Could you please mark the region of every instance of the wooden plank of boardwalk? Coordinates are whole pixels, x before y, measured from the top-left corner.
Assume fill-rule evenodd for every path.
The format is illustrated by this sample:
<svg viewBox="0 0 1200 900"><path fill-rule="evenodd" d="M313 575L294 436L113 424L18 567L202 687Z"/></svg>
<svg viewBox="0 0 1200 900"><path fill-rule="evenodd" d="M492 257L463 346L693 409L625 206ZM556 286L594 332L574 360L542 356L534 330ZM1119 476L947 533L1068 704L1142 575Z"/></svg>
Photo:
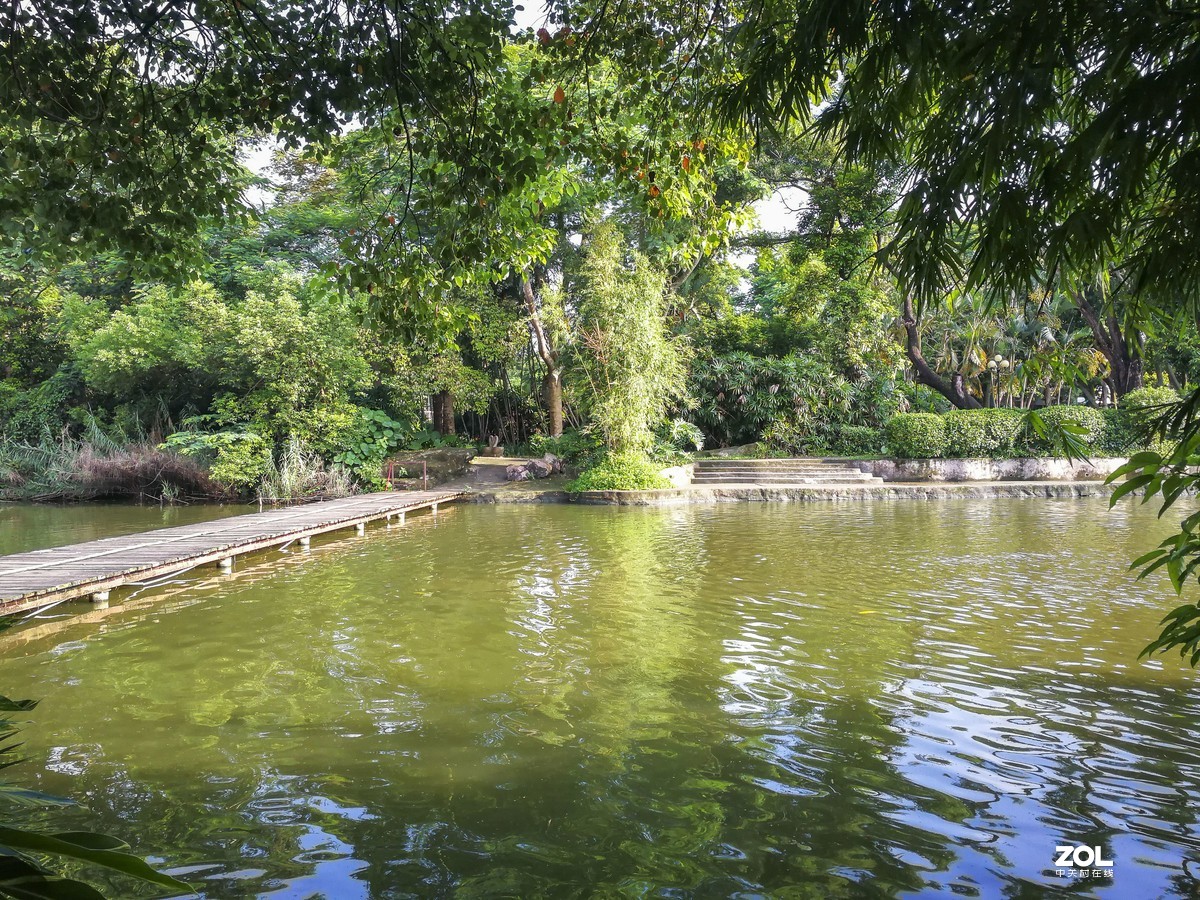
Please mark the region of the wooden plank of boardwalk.
<svg viewBox="0 0 1200 900"><path fill-rule="evenodd" d="M236 556L311 538L317 535L398 516L451 502L464 495L459 491L418 491L377 493L274 510L0 557L0 614L12 614L83 596L106 599L108 592L119 586L170 575L212 562L226 565Z"/></svg>

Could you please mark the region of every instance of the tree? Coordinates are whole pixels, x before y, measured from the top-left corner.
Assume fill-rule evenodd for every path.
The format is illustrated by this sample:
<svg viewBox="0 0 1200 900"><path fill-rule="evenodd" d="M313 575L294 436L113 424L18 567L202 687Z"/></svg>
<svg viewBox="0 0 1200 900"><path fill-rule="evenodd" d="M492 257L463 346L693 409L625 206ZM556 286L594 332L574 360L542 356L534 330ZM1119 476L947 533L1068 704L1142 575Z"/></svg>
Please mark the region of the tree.
<svg viewBox="0 0 1200 900"><path fill-rule="evenodd" d="M586 236L584 258L573 289L579 299L580 352L591 415L611 452L618 456L645 456L651 448L655 428L662 420L672 398L678 392L684 375L678 350L667 334L664 319L666 284L665 275L637 251L627 253L622 246L620 233L612 223L600 223Z"/></svg>
<svg viewBox="0 0 1200 900"><path fill-rule="evenodd" d="M387 124L401 136L414 109L426 109L449 116L484 83L511 25L512 7L506 0L471 0L450 10L435 0L398 4L359 0L246 0L238 3L166 1L150 5L75 1L14 5L0 20L0 132L9 173L0 187L0 218L6 239L47 256L75 255L81 247L109 247L172 270L196 260L198 225L244 212L245 174L235 158L239 139L272 133L294 148L302 142L325 143L351 122Z"/></svg>
<svg viewBox="0 0 1200 900"><path fill-rule="evenodd" d="M1189 60L1200 29L1188 8L1172 0L1128 6L1073 0L1027 0L983 7L968 0L921 0L917 3L808 0L798 9L770 0L755 0L728 44L735 79L720 92L724 112L766 130L782 116L813 120L856 160L903 165L912 178L898 213L897 234L888 257L903 282L923 301L935 301L952 282L1012 295L1060 278L1091 278L1114 262L1146 303L1194 303L1200 266L1186 248L1194 244L1200 206L1200 179L1190 161L1200 146L1200 122L1191 102L1200 77Z"/></svg>

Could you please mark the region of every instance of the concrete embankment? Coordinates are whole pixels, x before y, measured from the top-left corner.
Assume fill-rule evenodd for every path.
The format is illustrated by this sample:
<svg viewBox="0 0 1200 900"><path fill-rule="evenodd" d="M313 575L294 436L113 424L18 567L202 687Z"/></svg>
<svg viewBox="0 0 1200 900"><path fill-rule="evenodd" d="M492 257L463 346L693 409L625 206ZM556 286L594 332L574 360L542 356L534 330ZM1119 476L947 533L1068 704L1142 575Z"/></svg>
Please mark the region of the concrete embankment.
<svg viewBox="0 0 1200 900"><path fill-rule="evenodd" d="M1100 482L1065 481L975 483L899 483L805 486L760 484L752 485L710 485L643 491L593 491L570 494L562 490L515 490L470 492L463 501L486 503L576 503L598 505L657 506L688 504L706 504L743 501L768 502L821 502L877 500L938 500L1007 498L1030 499L1073 499L1108 495L1112 488Z"/></svg>

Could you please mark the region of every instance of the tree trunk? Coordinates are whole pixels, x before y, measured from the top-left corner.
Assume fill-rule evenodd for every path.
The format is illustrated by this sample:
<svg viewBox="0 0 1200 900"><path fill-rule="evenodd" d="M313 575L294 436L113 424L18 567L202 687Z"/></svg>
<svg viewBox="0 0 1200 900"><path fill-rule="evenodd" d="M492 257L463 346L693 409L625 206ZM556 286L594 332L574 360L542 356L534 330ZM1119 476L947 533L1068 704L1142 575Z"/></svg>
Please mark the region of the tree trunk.
<svg viewBox="0 0 1200 900"><path fill-rule="evenodd" d="M1136 335L1132 347L1126 337L1115 314L1111 312L1105 317L1093 306L1084 291L1072 292L1072 300L1092 332L1096 348L1104 355L1110 366L1110 383L1117 398L1142 387L1144 383L1144 361L1142 357L1144 338L1141 334Z"/></svg>
<svg viewBox="0 0 1200 900"><path fill-rule="evenodd" d="M531 281L523 277L521 284L522 295L525 303L536 352L545 367L543 379L543 398L546 406L549 437L560 437L563 429L562 384L561 378L562 372L559 362L559 356L541 322L538 306Z"/></svg>
<svg viewBox="0 0 1200 900"><path fill-rule="evenodd" d="M547 411L549 436L556 438L562 436L563 428L562 382L559 373L555 371L547 371L543 379L543 396Z"/></svg>
<svg viewBox="0 0 1200 900"><path fill-rule="evenodd" d="M980 402L966 390L964 378L961 373L953 373L950 383L939 376L926 361L921 350L919 331L911 298L906 296L903 302L903 312L901 321L906 335L907 354L913 366L917 382L933 388L959 409L975 409L982 408Z"/></svg>
<svg viewBox="0 0 1200 900"><path fill-rule="evenodd" d="M433 395L432 403L433 429L443 435L451 435L456 434L454 400L451 392L443 390Z"/></svg>

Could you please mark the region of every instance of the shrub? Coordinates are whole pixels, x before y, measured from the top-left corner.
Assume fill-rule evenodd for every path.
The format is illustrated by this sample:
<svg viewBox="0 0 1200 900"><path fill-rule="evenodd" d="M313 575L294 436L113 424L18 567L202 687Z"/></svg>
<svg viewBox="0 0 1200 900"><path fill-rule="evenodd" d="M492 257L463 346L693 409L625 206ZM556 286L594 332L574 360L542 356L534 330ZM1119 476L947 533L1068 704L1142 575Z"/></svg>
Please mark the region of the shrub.
<svg viewBox="0 0 1200 900"><path fill-rule="evenodd" d="M600 436L593 432L567 429L557 439L538 434L530 436L528 444L532 455L543 456L548 453L574 464L586 463L596 458L602 446Z"/></svg>
<svg viewBox="0 0 1200 900"><path fill-rule="evenodd" d="M272 458L272 448L263 436L251 431L226 430L217 432L179 431L169 436L162 446L207 465L211 479L229 490L244 492L257 486L266 473Z"/></svg>
<svg viewBox="0 0 1200 900"><path fill-rule="evenodd" d="M815 434L808 424L799 421L793 416L781 416L769 424L762 430L762 445L766 452L766 457L779 456L796 456L827 452L829 448L823 435Z"/></svg>
<svg viewBox="0 0 1200 900"><path fill-rule="evenodd" d="M1100 453L1105 452L1109 420L1105 413L1100 410L1085 406L1056 405L1039 410L1038 414L1047 426L1051 436L1062 423L1074 423L1087 429L1087 435L1081 435L1083 440ZM1032 455L1064 455L1064 448L1051 437L1044 438L1030 433L1028 440L1028 452Z"/></svg>
<svg viewBox="0 0 1200 900"><path fill-rule="evenodd" d="M1020 410L992 408L972 410L952 410L942 416L946 434L944 455L949 458L964 458L977 457L1000 458L1011 457L1020 453L1023 445L1024 412Z"/></svg>
<svg viewBox="0 0 1200 900"><path fill-rule="evenodd" d="M946 430L942 417L932 413L909 413L895 416L886 424L887 448L892 455L899 458L937 458L944 455L946 447Z"/></svg>
<svg viewBox="0 0 1200 900"><path fill-rule="evenodd" d="M703 431L696 425L683 419L677 419L670 420L665 429L664 441L676 449L682 451L700 451L704 450L705 437Z"/></svg>
<svg viewBox="0 0 1200 900"><path fill-rule="evenodd" d="M1128 410L1141 410L1164 406L1179 401L1179 395L1175 390L1169 387L1147 387L1131 391L1120 398L1119 404L1120 408Z"/></svg>
<svg viewBox="0 0 1200 900"><path fill-rule="evenodd" d="M571 492L606 490L651 490L671 487L670 483L661 473L658 466L646 457L636 453L608 454L596 465L586 470L576 479L567 485L567 490Z"/></svg>
<svg viewBox="0 0 1200 900"><path fill-rule="evenodd" d="M383 487L382 471L385 460L411 436L411 427L393 419L384 411L366 408L358 410L358 420L354 428L346 435L344 443L333 459L334 463L350 471L361 483L374 487Z"/></svg>
<svg viewBox="0 0 1200 900"><path fill-rule="evenodd" d="M829 448L830 452L835 455L852 457L859 456L877 456L883 451L884 435L881 429L866 426L840 425L833 428Z"/></svg>

